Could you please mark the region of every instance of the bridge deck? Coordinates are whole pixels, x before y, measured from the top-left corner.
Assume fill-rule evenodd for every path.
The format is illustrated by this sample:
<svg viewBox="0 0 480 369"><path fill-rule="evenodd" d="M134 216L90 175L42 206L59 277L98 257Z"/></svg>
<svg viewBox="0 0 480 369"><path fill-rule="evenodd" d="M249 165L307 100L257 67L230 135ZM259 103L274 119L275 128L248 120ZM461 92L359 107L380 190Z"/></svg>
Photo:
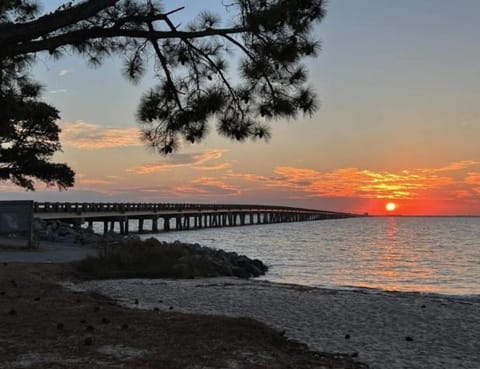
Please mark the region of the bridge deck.
<svg viewBox="0 0 480 369"><path fill-rule="evenodd" d="M352 214L281 206L257 205L220 204L176 204L154 203L33 203L34 217L44 220L56 220L74 223L80 225L87 221L91 226L95 222L103 222L105 232L114 230L117 223L121 233L129 233L129 221L134 220L138 222L138 231L158 232L161 220L162 230L167 231L171 230L170 222L173 218L175 229L180 230L194 228L204 228L230 226L318 220L354 217L359 215ZM143 226L144 219L151 221L151 230L145 230Z"/></svg>

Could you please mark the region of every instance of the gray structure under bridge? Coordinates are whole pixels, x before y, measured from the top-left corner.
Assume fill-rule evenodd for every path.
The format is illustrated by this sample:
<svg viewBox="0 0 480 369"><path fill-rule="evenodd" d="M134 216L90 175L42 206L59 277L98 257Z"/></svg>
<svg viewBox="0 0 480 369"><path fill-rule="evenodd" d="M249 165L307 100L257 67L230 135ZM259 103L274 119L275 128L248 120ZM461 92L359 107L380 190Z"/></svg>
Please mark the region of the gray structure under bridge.
<svg viewBox="0 0 480 369"><path fill-rule="evenodd" d="M33 207L34 217L43 220L56 220L77 225L81 225L87 222L91 228L97 222L103 223L104 234L117 228L121 234L128 234L132 228L130 222L137 221L137 231L141 233L177 230L183 230L261 224L307 221L356 217L361 216L355 214L325 211L281 206L259 205L221 204L184 204L162 203L60 203L34 202ZM146 227L147 220L150 228Z"/></svg>

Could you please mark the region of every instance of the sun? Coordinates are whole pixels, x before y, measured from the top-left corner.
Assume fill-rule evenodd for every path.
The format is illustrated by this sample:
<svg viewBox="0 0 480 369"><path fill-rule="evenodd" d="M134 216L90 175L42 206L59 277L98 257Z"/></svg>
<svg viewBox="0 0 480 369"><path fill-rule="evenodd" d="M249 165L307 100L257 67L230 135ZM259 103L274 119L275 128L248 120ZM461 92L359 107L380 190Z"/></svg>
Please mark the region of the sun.
<svg viewBox="0 0 480 369"><path fill-rule="evenodd" d="M396 210L397 206L396 204L392 202L388 202L385 206L385 209L390 212L391 212L395 210Z"/></svg>

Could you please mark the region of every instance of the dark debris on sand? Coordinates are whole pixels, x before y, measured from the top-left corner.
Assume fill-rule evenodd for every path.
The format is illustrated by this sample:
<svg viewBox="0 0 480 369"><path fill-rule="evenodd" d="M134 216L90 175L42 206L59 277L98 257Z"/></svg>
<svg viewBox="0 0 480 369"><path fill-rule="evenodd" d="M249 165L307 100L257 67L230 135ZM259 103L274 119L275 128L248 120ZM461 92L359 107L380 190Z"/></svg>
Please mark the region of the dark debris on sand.
<svg viewBox="0 0 480 369"><path fill-rule="evenodd" d="M360 369L368 367L347 356L313 352L308 350L305 345L288 340L278 332L254 320L184 314L173 312L145 311L123 307L100 295L74 292L61 287L56 281L74 278L74 273L69 265L10 264L0 269L0 291L7 292L0 297L0 310L3 314L0 320L0 368L7 369L27 366L37 369L60 367L81 369L112 368L168 368L172 369L205 368L251 368L260 369L313 368ZM17 280L17 287L12 286L11 279Z"/></svg>

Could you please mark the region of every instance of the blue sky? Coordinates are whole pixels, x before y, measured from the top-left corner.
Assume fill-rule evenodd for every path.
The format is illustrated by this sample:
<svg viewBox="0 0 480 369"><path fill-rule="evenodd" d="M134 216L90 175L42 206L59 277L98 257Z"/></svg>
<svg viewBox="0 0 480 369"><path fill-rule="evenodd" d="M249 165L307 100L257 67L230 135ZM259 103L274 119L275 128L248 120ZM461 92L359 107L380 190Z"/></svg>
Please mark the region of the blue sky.
<svg viewBox="0 0 480 369"><path fill-rule="evenodd" d="M157 199L213 201L249 201L312 206L340 210L380 211L389 195L357 190L366 184L359 177L347 191L345 173L376 173L378 182L392 174L400 177L398 186L404 185L403 209L411 213L431 210L417 206L433 196L437 197L439 213L475 212L479 208L480 162L480 108L478 104L480 85L479 1L413 0L402 1L378 0L333 0L328 3L326 19L314 30L324 47L319 57L307 61L310 71L310 82L318 93L322 106L314 118L274 122L273 137L269 143L233 143L212 133L203 144L183 148L179 155L187 164L139 175L133 168L172 163L180 159L158 157L143 147L130 142L118 147L80 147L66 140L63 153L58 158L71 164L79 175L76 188L60 195L41 189L35 195L21 192L18 196L109 199L130 197L137 201ZM54 62L47 56L40 57L32 73L46 86L45 99L61 110L61 124L67 132L86 130L118 136L135 134L135 112L141 94L156 82L148 77L135 87L121 76L119 60L107 60L101 68L91 70L81 58L73 54ZM184 23L201 9L222 12L221 0L200 1L164 1L165 8L172 9L184 4L185 10L178 13L176 21ZM412 179L402 177L402 172L419 173L423 170L444 174L417 179L419 183L431 182L430 191L412 191ZM278 184L265 185L269 180L284 179L287 183L295 168L295 176L303 173L297 186L289 191ZM222 170L200 170L192 157L216 157L213 152L221 152L220 158L206 160ZM338 180L338 192L315 190L334 177ZM63 1L44 1L52 8ZM457 168L447 174L442 168ZM3 196L12 196L7 188ZM280 168L291 168L288 174Z"/></svg>

